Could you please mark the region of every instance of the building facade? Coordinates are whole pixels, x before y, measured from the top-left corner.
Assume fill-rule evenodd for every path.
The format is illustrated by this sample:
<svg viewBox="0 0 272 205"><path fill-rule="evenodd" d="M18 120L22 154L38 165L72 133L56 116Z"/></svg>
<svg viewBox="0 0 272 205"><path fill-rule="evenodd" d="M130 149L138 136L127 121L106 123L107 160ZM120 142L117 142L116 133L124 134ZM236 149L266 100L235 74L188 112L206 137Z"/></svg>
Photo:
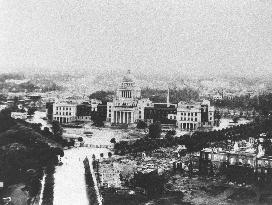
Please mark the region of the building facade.
<svg viewBox="0 0 272 205"><path fill-rule="evenodd" d="M188 103L182 102L178 103L176 118L177 122L177 127L181 130L194 131L198 129L211 129L214 125L214 116L215 108L212 106L210 106L210 102L207 100L202 101L204 102L198 102ZM170 120L171 116L173 118L175 117L173 114L168 116Z"/></svg>
<svg viewBox="0 0 272 205"><path fill-rule="evenodd" d="M70 102L58 102L53 104L53 120L57 121L61 123L68 123L76 120L77 106L77 104Z"/></svg>
<svg viewBox="0 0 272 205"><path fill-rule="evenodd" d="M141 88L137 87L133 77L130 72L129 70L125 76L124 76L122 81L116 92L116 96L114 97L113 102L108 102L107 105L107 121L108 121L112 124L131 124L136 123L140 119L144 119L144 107L149 105L152 102L148 100L150 99L141 99Z"/></svg>

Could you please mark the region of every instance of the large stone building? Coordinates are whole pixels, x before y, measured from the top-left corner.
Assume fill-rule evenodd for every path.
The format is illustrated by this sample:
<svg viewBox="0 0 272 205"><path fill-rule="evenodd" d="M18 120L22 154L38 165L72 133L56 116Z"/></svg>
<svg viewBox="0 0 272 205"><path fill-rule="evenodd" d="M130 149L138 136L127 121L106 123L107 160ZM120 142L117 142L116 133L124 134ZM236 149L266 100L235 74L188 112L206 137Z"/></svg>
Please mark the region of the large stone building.
<svg viewBox="0 0 272 205"><path fill-rule="evenodd" d="M116 94L113 100L113 102L108 102L107 105L107 121L111 123L112 124L132 124L137 123L138 120L144 120L144 108L147 107L151 106L152 102L148 99L141 99L141 90L136 84L133 77L130 72L129 70L125 76L124 76L122 81L116 92Z"/></svg>
<svg viewBox="0 0 272 205"><path fill-rule="evenodd" d="M214 116L215 108L212 106L210 106L210 102L207 100L202 101L204 102L196 102L188 103L182 102L178 103L177 111L177 115L170 114L168 115L169 119L175 118L177 121L177 127L181 130L186 130L191 131L203 129L209 130L210 129L214 126Z"/></svg>
<svg viewBox="0 0 272 205"><path fill-rule="evenodd" d="M58 102L53 104L53 120L57 121L61 123L68 123L76 120L77 106L77 104L70 102Z"/></svg>

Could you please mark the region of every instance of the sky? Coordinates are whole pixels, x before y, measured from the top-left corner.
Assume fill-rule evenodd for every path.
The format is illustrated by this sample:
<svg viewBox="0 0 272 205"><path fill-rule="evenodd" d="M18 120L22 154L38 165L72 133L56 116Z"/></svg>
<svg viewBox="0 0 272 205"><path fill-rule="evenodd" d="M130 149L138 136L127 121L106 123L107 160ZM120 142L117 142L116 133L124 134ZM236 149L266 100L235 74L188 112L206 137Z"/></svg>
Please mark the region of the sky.
<svg viewBox="0 0 272 205"><path fill-rule="evenodd" d="M148 74L157 73L168 74L172 73L209 75L230 73L236 75L265 75L272 72L272 0L152 0L30 0L0 0L0 72L13 71L27 71L88 72L108 70L119 72L129 69L133 72L142 72Z"/></svg>

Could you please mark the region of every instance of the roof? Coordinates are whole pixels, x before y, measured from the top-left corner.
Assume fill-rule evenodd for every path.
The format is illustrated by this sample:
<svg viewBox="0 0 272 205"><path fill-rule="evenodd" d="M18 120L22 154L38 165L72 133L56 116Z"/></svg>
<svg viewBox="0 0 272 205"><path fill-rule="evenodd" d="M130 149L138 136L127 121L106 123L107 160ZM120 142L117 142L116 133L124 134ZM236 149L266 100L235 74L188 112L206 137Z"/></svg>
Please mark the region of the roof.
<svg viewBox="0 0 272 205"><path fill-rule="evenodd" d="M126 74L123 78L123 82L134 82L134 78L129 69Z"/></svg>

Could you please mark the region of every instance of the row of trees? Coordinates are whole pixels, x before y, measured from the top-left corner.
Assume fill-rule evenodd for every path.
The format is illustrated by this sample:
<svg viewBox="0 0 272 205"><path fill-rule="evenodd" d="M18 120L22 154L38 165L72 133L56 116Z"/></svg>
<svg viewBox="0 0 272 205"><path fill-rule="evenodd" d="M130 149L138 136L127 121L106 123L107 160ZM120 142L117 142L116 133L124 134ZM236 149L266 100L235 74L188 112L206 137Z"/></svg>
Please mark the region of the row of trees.
<svg viewBox="0 0 272 205"><path fill-rule="evenodd" d="M221 100L211 100L213 105L214 104L217 107L226 107L232 109L238 108L244 110L255 110L261 113L262 114L267 115L271 110L272 112L272 93L268 93L270 94L263 94L259 96L255 96L252 98L248 95L241 96L237 96L232 99L227 99L225 98Z"/></svg>
<svg viewBox="0 0 272 205"><path fill-rule="evenodd" d="M41 125L28 123L22 120L18 120L12 119L6 110L0 112L0 151L0 179L3 179L6 185L17 183L25 183L33 195L37 193L35 190L40 186L39 182L42 175L42 169L49 164L55 164L59 161L57 155L62 156L64 155L62 148L58 147L49 147L48 142L58 144L56 136L47 129L41 130ZM30 176L29 174L29 170L33 170L35 174Z"/></svg>
<svg viewBox="0 0 272 205"><path fill-rule="evenodd" d="M218 143L221 147L227 144L227 140L238 141L238 140L247 139L250 137L259 138L261 133L266 133L266 138L272 138L272 118L265 119L259 120L249 124L241 125L217 131L203 132L196 132L191 135L187 135L179 137L173 137L174 133L169 132L164 139L158 138L160 131L158 124L153 124L148 128L151 128L148 135L144 138L137 140L134 144L130 145L126 142L120 142L115 144L115 148L117 153L119 154L134 153L146 151L151 151L158 148L163 147L168 147L181 144L186 145L188 151L192 152L195 151L199 151L206 147L214 146L214 143ZM272 154L272 144L270 140L266 140L264 144L267 154Z"/></svg>
<svg viewBox="0 0 272 205"><path fill-rule="evenodd" d="M112 101L114 93L113 91L97 91L93 93L88 97L91 99L95 99L100 100L104 103L105 102Z"/></svg>

